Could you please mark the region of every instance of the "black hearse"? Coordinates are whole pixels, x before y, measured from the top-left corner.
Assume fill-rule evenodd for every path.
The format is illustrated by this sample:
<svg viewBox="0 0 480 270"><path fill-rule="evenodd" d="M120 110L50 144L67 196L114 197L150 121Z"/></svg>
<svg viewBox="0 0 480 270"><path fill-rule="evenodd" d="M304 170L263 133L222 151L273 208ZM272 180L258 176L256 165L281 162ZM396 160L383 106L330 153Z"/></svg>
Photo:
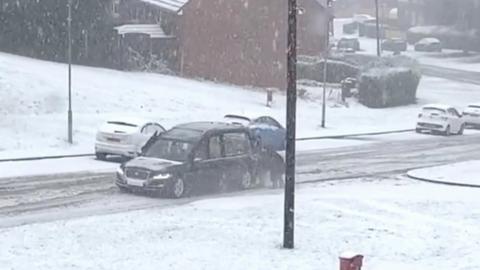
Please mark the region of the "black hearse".
<svg viewBox="0 0 480 270"><path fill-rule="evenodd" d="M176 126L170 130L153 137L144 147L140 156L123 164L117 172L116 185L123 191L137 190L154 192L159 191L168 197L179 198L186 196L193 191L208 190L248 189L255 185L258 168L263 165L261 151L258 151L256 145L247 128L227 123L209 122L196 122Z"/></svg>

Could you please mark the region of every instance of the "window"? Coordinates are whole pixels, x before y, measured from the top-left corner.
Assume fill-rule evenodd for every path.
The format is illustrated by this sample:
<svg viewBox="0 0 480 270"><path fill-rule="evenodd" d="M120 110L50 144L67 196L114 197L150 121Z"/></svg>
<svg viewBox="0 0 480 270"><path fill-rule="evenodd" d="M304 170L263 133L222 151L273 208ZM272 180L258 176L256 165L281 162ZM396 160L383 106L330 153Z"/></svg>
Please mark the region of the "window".
<svg viewBox="0 0 480 270"><path fill-rule="evenodd" d="M451 116L456 117L460 117L460 114L455 110L457 109L451 108L447 110L449 111L448 112Z"/></svg>
<svg viewBox="0 0 480 270"><path fill-rule="evenodd" d="M431 107L426 107L421 110L425 113L432 114L432 115L434 114L438 115L441 114L445 114L446 112L445 110L437 108Z"/></svg>
<svg viewBox="0 0 480 270"><path fill-rule="evenodd" d="M197 160L204 160L208 159L207 143L204 139L204 141L202 141L196 150L194 155L194 159Z"/></svg>
<svg viewBox="0 0 480 270"><path fill-rule="evenodd" d="M209 158L212 159L221 158L222 156L221 141L219 136L214 136L216 137L211 137L209 141Z"/></svg>
<svg viewBox="0 0 480 270"><path fill-rule="evenodd" d="M270 117L260 117L253 122L256 124L263 124L278 128L281 128L281 125L274 119Z"/></svg>
<svg viewBox="0 0 480 270"><path fill-rule="evenodd" d="M112 5L112 12L113 14L118 16L120 12L120 0L113 0Z"/></svg>
<svg viewBox="0 0 480 270"><path fill-rule="evenodd" d="M246 134L244 133L226 133L228 134L224 134L225 156L229 157L234 156L243 155L247 153L249 148L249 141Z"/></svg>
<svg viewBox="0 0 480 270"><path fill-rule="evenodd" d="M171 160L176 161L183 161L187 160L188 155L193 144L187 142L172 140L163 139L159 139L152 144L146 151L145 156L147 157L163 159Z"/></svg>
<svg viewBox="0 0 480 270"><path fill-rule="evenodd" d="M157 132L158 133L162 133L160 132L164 131L163 128L156 124L148 124L142 129L142 133L147 134L153 134Z"/></svg>

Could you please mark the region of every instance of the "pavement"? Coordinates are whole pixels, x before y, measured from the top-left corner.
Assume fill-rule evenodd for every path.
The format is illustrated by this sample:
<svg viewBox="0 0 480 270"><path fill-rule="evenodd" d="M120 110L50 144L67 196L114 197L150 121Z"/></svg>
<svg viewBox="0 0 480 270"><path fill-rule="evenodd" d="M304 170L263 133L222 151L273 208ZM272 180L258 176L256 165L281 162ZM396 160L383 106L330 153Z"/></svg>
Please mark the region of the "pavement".
<svg viewBox="0 0 480 270"><path fill-rule="evenodd" d="M447 164L446 165L430 167L408 171L407 175L411 178L417 180L435 183L440 184L460 186L469 187L480 188L480 160L473 160L469 161Z"/></svg>
<svg viewBox="0 0 480 270"><path fill-rule="evenodd" d="M456 69L437 66L424 64L421 64L421 68L423 75L442 78L454 81L473 84L480 85L480 72L473 71L469 71Z"/></svg>

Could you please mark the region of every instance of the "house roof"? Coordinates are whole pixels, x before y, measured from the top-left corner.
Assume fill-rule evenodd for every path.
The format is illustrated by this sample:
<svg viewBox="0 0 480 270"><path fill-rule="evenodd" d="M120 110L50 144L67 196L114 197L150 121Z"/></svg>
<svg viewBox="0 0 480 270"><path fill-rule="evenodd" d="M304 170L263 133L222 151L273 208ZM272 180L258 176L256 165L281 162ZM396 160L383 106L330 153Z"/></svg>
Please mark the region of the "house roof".
<svg viewBox="0 0 480 270"><path fill-rule="evenodd" d="M145 34L150 36L150 38L173 38L173 36L166 35L162 28L157 24L127 24L115 27L115 29L118 33L119 35L134 34Z"/></svg>
<svg viewBox="0 0 480 270"><path fill-rule="evenodd" d="M168 11L174 12L176 13L180 11L190 0L139 0L142 1L142 2L157 6L158 7L164 9Z"/></svg>

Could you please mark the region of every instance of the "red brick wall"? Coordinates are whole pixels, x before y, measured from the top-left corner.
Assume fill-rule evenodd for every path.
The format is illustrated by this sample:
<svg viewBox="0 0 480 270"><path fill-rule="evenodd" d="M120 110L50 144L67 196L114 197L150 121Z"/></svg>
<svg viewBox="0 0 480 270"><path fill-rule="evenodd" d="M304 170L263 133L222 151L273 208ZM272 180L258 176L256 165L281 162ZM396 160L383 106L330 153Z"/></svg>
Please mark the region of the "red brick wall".
<svg viewBox="0 0 480 270"><path fill-rule="evenodd" d="M285 89L286 83L286 52L287 6L286 2L267 0L191 0L184 8L181 16L180 35L180 49L182 56L182 68L184 75L191 77L198 77L241 85L250 85L262 87L276 87L280 89ZM316 55L321 54L324 34L321 27L314 23L314 28L299 26L300 52ZM322 20L322 10L316 2L308 3L315 0L302 0L298 2L309 9L299 20L299 24L316 22Z"/></svg>

